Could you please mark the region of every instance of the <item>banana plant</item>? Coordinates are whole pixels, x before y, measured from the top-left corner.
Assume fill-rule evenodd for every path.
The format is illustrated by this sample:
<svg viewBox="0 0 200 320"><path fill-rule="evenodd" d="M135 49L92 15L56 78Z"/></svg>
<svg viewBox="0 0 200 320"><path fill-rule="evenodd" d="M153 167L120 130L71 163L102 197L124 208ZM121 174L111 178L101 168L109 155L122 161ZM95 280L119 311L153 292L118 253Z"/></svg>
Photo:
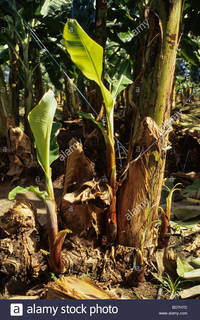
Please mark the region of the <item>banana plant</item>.
<svg viewBox="0 0 200 320"><path fill-rule="evenodd" d="M124 78L121 78L118 84L114 89L112 94L105 86L102 81L103 59L103 48L88 36L75 19L69 19L64 28L63 36L66 48L72 60L85 76L89 79L95 81L101 90L105 106L108 130L106 134L103 128L99 126L105 139L107 164L107 174L112 190L112 201L109 209L107 221L107 236L110 241L114 241L116 237L117 233L116 203L116 193L117 189L116 170L115 145L114 136L114 120L113 118L114 106L117 94L124 88L122 84ZM90 119L97 124L97 122L90 114ZM82 113L82 117L88 117L86 114Z"/></svg>
<svg viewBox="0 0 200 320"><path fill-rule="evenodd" d="M115 240L117 232L116 205L116 191L117 189L116 172L115 145L114 140L114 128L113 119L114 101L112 95L108 89L104 85L102 81L103 59L103 48L88 36L75 19L69 19L64 28L63 39L64 37L66 48L71 57L72 60L86 77L91 80L95 81L100 88L104 101L106 111L108 130L108 139L105 140L106 146L107 168L107 174L112 190L113 194L107 221L107 236L113 241Z"/></svg>
<svg viewBox="0 0 200 320"><path fill-rule="evenodd" d="M181 183L177 183L172 189L169 188L165 185L166 188L169 193L166 199L166 210L164 211L165 210L161 207L160 206L161 214L161 222L159 236L158 242L158 246L161 250L161 248L165 248L168 246L170 231L170 222L171 214L172 200L173 192L181 189L177 188L178 185L181 185Z"/></svg>
<svg viewBox="0 0 200 320"><path fill-rule="evenodd" d="M52 91L50 89L42 98L37 106L29 113L28 118L29 124L34 137L37 154L37 159L45 174L46 184L46 191L40 191L38 187L32 186L24 188L18 186L11 191L8 196L9 200L13 200L16 196L16 195L30 191L34 192L44 200L46 206L48 219L48 228L49 252L49 265L53 272L58 273L63 272L64 266L61 257L61 250L66 234L71 231L67 229L58 232L57 207L54 196L54 193L51 176L51 165L59 156L59 151L56 139L56 135L60 127L60 123L53 123L53 120L57 106L56 100Z"/></svg>

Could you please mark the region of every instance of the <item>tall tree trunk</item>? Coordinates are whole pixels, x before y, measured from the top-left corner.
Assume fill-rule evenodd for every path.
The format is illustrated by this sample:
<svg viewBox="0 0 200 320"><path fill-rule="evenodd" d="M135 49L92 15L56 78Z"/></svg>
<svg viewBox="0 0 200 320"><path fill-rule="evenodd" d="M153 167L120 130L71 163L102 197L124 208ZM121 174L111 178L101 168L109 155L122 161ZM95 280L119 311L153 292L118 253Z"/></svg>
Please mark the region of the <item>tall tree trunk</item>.
<svg viewBox="0 0 200 320"><path fill-rule="evenodd" d="M0 117L1 119L0 124L1 126L0 133L2 136L6 136L7 139L8 135L8 129L10 125L13 126L15 126L15 120L12 113L11 100L9 95L8 94L6 84L4 78L3 70L2 69L0 64Z"/></svg>
<svg viewBox="0 0 200 320"><path fill-rule="evenodd" d="M19 79L18 60L17 55L15 52L15 51L11 50L11 55L10 53L11 59L10 67L9 82L11 98L11 104L13 113L15 120L16 125L18 126L19 124ZM15 46L16 53L17 52L19 51L18 45Z"/></svg>
<svg viewBox="0 0 200 320"><path fill-rule="evenodd" d="M171 111L173 85L180 24L183 0L152 0L150 9L145 13L150 25L148 34L143 42L143 48L139 47L141 68L135 80L135 86L140 87L140 94L134 98L135 107L129 153L129 160L126 171L123 178L123 183L119 193L118 204L118 237L119 243L126 245L135 247L143 250L144 246L156 245L155 236L155 222L158 218L158 210L164 173L166 153L165 149L168 139L168 134L162 135Z"/></svg>
<svg viewBox="0 0 200 320"><path fill-rule="evenodd" d="M32 108L33 99L32 86L32 78L30 74L29 77L27 79L27 84L25 90L24 104L25 108L25 113L24 124L25 132L28 136L29 135L31 134L30 127L28 121L28 115Z"/></svg>
<svg viewBox="0 0 200 320"><path fill-rule="evenodd" d="M44 94L43 80L42 75L40 64L40 59L39 50L35 48L31 49L33 50L32 61L36 61L34 62L38 65L37 66L35 69L34 75L35 93L35 103L37 104L41 99Z"/></svg>
<svg viewBox="0 0 200 320"><path fill-rule="evenodd" d="M4 78L3 70L2 69L0 64L0 92L1 110L1 116L4 123L5 126L5 124L6 118L10 116L11 114L11 110L9 102L9 98L7 92L6 84Z"/></svg>
<svg viewBox="0 0 200 320"><path fill-rule="evenodd" d="M94 33L93 37L96 42L102 46L105 51L106 42L107 38L106 27L107 12L108 6L108 1L106 0L97 0L96 3L96 15ZM92 106L94 106L95 110L99 113L100 113L102 106L103 100L101 92L99 86L94 83L91 87L93 88L92 93L89 99ZM102 73L102 82L104 77ZM102 111L100 115L101 117L102 115Z"/></svg>
<svg viewBox="0 0 200 320"><path fill-rule="evenodd" d="M76 101L75 92L74 88L73 83L71 80L66 77L65 77L64 81L65 95L66 96L65 99L63 109L63 121L67 121L69 118L70 115L73 119L73 117L76 113L77 112Z"/></svg>
<svg viewBox="0 0 200 320"><path fill-rule="evenodd" d="M100 44L103 48L105 48L107 36L106 33L106 22L108 5L108 1L106 0L97 0L96 3L96 14L95 29L95 33L94 38L95 36L95 41Z"/></svg>

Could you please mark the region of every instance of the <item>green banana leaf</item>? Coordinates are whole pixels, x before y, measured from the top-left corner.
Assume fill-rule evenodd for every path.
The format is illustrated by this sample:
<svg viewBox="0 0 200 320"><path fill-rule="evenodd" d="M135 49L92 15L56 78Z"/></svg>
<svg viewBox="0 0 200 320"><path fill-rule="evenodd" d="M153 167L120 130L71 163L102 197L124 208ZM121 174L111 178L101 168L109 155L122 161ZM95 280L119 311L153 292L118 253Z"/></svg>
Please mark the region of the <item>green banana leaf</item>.
<svg viewBox="0 0 200 320"><path fill-rule="evenodd" d="M181 260L178 256L177 261L177 272L179 276L187 280L194 280L200 281L200 268L197 266L196 270L187 260Z"/></svg>
<svg viewBox="0 0 200 320"><path fill-rule="evenodd" d="M118 96L120 92L124 90L127 86L129 84L133 83L133 81L131 80L123 74L122 74L118 80L117 79L113 82L112 95L114 100L115 100L117 96Z"/></svg>
<svg viewBox="0 0 200 320"><path fill-rule="evenodd" d="M43 17L46 17L48 13L49 5L50 7L51 0L47 0L43 1L43 2L40 13Z"/></svg>
<svg viewBox="0 0 200 320"><path fill-rule="evenodd" d="M200 60L198 52L198 44L187 36L185 36L181 41L181 52L182 54L185 58L187 60L194 65L199 66L200 64Z"/></svg>
<svg viewBox="0 0 200 320"><path fill-rule="evenodd" d="M168 188L169 193L166 199L166 214L169 220L170 220L171 214L172 198L174 192L181 189L175 188L179 185L181 185L181 183L179 183L175 185L171 190L166 186L167 190Z"/></svg>
<svg viewBox="0 0 200 320"><path fill-rule="evenodd" d="M101 90L105 105L107 113L110 114L114 107L114 102L111 94L107 88L104 85L101 79L103 67L103 48L88 36L87 34L81 27L75 19L69 19L64 28L63 37L65 41L65 46L73 61L87 78L96 82L99 86Z"/></svg>
<svg viewBox="0 0 200 320"><path fill-rule="evenodd" d="M177 273L180 277L184 277L184 273L187 272L189 272L195 269L185 260L181 260L178 256L177 261Z"/></svg>
<svg viewBox="0 0 200 320"><path fill-rule="evenodd" d="M37 153L37 157L40 164L45 173L48 180L51 176L51 170L50 166L52 162L56 160L59 156L58 148L55 136L56 131L58 131L59 125L55 123L53 127L53 119L56 111L57 103L53 93L50 89L42 98L37 106L29 113L28 118L29 123L34 137Z"/></svg>
<svg viewBox="0 0 200 320"><path fill-rule="evenodd" d="M39 188L34 186L30 186L25 188L18 186L16 187L9 192L8 197L9 200L14 200L17 194L23 194L29 191L33 192L34 193L40 197L44 200L48 199L48 195L46 191L40 191L40 189Z"/></svg>

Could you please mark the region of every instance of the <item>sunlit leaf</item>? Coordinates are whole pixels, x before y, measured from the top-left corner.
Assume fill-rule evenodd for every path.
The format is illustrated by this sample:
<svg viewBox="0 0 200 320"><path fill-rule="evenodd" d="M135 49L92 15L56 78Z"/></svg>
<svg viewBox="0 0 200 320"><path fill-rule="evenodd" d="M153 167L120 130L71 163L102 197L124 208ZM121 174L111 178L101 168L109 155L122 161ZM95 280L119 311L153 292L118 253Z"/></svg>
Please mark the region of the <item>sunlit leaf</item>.
<svg viewBox="0 0 200 320"><path fill-rule="evenodd" d="M127 77L123 74L121 75L119 80L115 80L113 84L112 95L114 100L115 98L116 100L116 98L120 93L122 91L127 87L127 85L132 83L133 81Z"/></svg>
<svg viewBox="0 0 200 320"><path fill-rule="evenodd" d="M43 4L41 9L40 14L44 17L47 15L49 6L51 2L51 0L45 0Z"/></svg>
<svg viewBox="0 0 200 320"><path fill-rule="evenodd" d="M178 256L177 261L177 273L180 277L184 277L184 274L187 272L189 272L195 269L185 260L181 260Z"/></svg>
<svg viewBox="0 0 200 320"><path fill-rule="evenodd" d="M103 48L88 36L87 34L81 27L75 19L69 19L64 28L63 36L65 40L65 45L67 50L70 55L72 60L78 67L87 78L96 82L99 86L101 90L104 100L106 109L109 114L113 108L113 99L111 94L108 90L104 85L101 79L103 66Z"/></svg>
<svg viewBox="0 0 200 320"><path fill-rule="evenodd" d="M45 200L48 198L48 195L46 191L40 191L40 189L39 188L34 186L30 186L25 188L18 186L16 187L12 190L9 192L8 197L9 200L14 200L17 194L23 194L29 191L30 191L34 193L40 197Z"/></svg>
<svg viewBox="0 0 200 320"><path fill-rule="evenodd" d="M54 94L50 89L42 98L37 106L29 113L28 118L29 122L34 138L36 146L37 153L37 157L40 164L44 171L47 178L50 178L51 172L50 164L59 157L59 153L55 151L59 149L55 147L55 141L52 142L51 145L54 144L53 153L50 152L50 140L52 128L53 120L55 113L57 105L56 98L55 100ZM57 131L59 128L54 126L53 132Z"/></svg>
<svg viewBox="0 0 200 320"><path fill-rule="evenodd" d="M169 193L166 199L166 214L168 218L168 220L170 220L171 214L172 198L174 192L181 189L175 188L179 185L181 185L181 183L176 184L170 191L169 189Z"/></svg>

